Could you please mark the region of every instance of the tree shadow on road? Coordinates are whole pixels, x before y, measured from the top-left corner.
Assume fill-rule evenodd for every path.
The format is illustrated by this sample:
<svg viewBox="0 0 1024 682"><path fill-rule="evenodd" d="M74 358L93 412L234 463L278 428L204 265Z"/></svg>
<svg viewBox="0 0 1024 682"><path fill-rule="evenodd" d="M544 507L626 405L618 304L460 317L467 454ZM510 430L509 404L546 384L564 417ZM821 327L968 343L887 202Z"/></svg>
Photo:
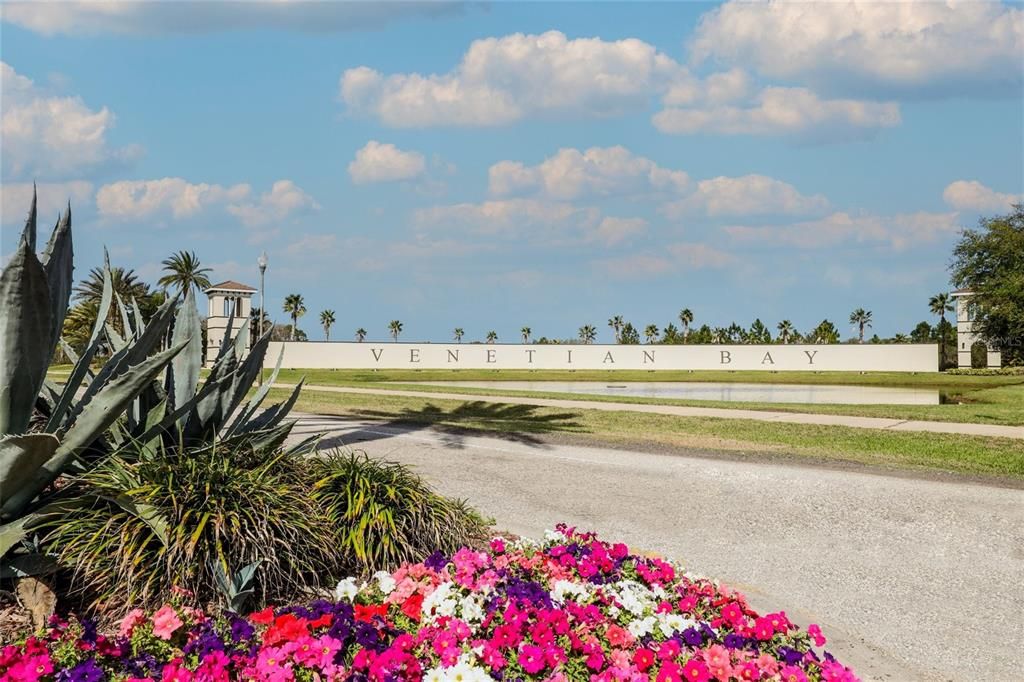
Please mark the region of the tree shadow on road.
<svg viewBox="0 0 1024 682"><path fill-rule="evenodd" d="M578 432L582 430L573 413L538 413L538 406L470 401L451 409L445 409L429 403L419 409L405 409L398 413L368 409L355 410L351 415L364 419L381 420L376 424L322 440L320 448L351 445L392 437L418 430L430 428L442 435L442 443L447 447L458 449L465 447L465 437L474 434L485 435L535 447L544 447L544 442L539 436L546 433Z"/></svg>

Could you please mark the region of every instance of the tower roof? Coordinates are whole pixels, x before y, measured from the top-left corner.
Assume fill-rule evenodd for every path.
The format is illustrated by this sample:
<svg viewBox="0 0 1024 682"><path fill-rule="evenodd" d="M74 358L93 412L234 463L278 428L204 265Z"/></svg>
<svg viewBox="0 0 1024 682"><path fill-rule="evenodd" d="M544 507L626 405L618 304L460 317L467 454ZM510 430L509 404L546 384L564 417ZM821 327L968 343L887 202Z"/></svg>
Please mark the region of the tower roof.
<svg viewBox="0 0 1024 682"><path fill-rule="evenodd" d="M256 289L247 285L232 280L228 280L212 286L205 290L207 294L220 292L243 293L253 293L257 291Z"/></svg>

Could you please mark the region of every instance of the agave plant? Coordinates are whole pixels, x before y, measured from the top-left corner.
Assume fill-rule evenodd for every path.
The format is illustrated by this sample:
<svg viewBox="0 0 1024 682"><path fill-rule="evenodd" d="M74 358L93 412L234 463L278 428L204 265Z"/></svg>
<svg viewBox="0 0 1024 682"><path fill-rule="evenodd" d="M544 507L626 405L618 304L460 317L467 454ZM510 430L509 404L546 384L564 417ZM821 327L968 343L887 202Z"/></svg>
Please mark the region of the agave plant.
<svg viewBox="0 0 1024 682"><path fill-rule="evenodd" d="M25 537L45 500L40 495L70 467L86 467L91 455L105 450L104 434L125 409L186 346L182 341L154 354L173 315L173 303L164 304L139 338L117 350L99 372L90 372L90 364L102 344L103 324L113 296L107 267L100 312L86 348L76 361L68 381L62 389L46 381L46 373L56 348L69 303L73 271L73 255L70 205L59 219L41 257L35 254L38 227L35 196L17 249L0 275L0 470L0 558Z"/></svg>

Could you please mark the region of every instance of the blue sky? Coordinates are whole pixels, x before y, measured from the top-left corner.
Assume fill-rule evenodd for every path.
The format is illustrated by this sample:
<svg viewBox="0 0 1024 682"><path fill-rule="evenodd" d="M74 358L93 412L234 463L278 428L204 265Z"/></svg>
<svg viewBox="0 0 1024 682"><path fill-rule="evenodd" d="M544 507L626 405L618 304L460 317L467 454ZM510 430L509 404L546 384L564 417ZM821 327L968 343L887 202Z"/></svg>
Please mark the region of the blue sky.
<svg viewBox="0 0 1024 682"><path fill-rule="evenodd" d="M2 241L5 255L14 247L33 179L48 220L69 197L74 208L78 273L99 263L106 245L114 261L155 282L161 260L177 249L191 249L222 278L256 284L256 257L269 252L268 308L277 320L284 295L303 293L309 312L299 325L319 339L318 311L335 310L334 338L348 338L358 326L386 339L388 320L401 319L408 339L443 341L457 325L473 340L493 329L508 342L527 324L536 336L571 337L587 322L610 340L606 319L619 313L638 326L671 323L682 306L693 309L697 324L791 320L803 331L827 317L850 334L846 319L855 306L871 309L880 335L906 331L928 316L927 297L948 287L947 260L960 227L1008 210L1024 189L1024 22L1020 5L919 3L565 4L103 3L3 4Z"/></svg>

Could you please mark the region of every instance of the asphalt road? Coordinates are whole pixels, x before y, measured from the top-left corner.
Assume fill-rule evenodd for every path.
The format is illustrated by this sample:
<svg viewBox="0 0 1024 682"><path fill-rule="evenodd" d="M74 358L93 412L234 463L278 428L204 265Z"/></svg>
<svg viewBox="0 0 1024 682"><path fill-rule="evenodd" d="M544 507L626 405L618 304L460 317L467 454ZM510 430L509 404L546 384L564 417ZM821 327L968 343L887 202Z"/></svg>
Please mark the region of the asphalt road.
<svg viewBox="0 0 1024 682"><path fill-rule="evenodd" d="M387 425L329 416L303 416L295 435L326 431L324 447L351 446L375 456L412 465L445 494L465 498L507 531L537 537L560 520L600 532L604 537L677 559L689 569L743 589L759 610L783 610L801 626L817 621L831 640L827 648L856 669L865 680L1024 680L1024 490L813 467L718 459L708 452L684 456L544 443L526 436L516 439L450 434L423 427Z"/></svg>

